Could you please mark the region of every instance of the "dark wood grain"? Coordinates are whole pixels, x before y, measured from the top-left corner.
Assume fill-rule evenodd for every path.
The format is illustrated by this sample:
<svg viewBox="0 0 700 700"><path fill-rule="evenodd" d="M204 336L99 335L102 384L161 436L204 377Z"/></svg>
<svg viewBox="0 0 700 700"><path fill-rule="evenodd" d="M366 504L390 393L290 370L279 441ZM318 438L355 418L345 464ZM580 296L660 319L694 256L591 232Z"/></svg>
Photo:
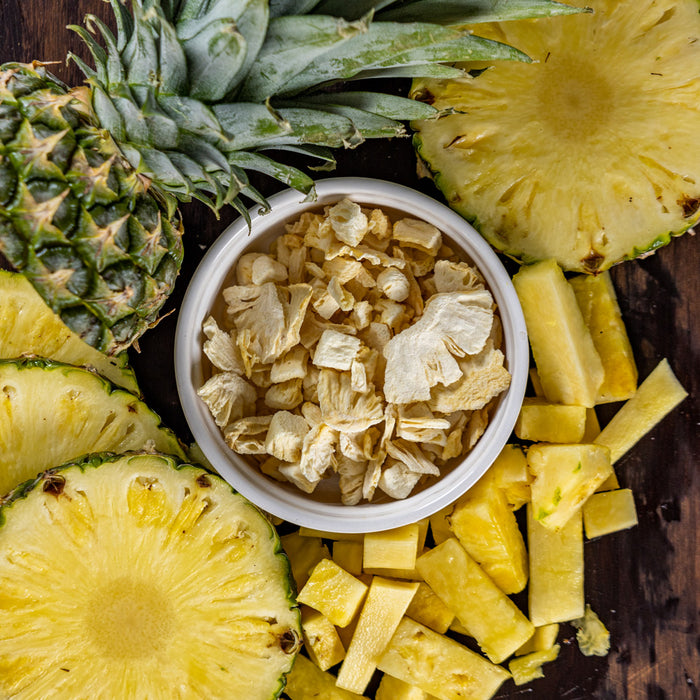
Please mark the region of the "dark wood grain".
<svg viewBox="0 0 700 700"><path fill-rule="evenodd" d="M545 668L546 678L520 689L509 683L502 688L498 698L634 700L690 700L699 698L700 670L700 553L698 534L700 527L700 451L698 447L698 363L700 290L698 239L687 234L647 259L620 265L612 272L642 378L665 356L691 397L618 463L620 482L634 490L639 516L639 527L586 544L586 597L612 632L612 650L607 658L585 658L578 652L571 628L563 625L561 658ZM64 63L67 50L83 52L76 37L64 25L81 22L87 12L108 16L109 6L97 0L1 0L0 5L0 61L40 59L57 62L53 72L72 85L81 81L77 69ZM167 306L174 312L140 341L141 353L132 352L132 360L149 403L186 439L189 433L177 399L172 362L173 337L179 303L189 278L204 251L234 216L226 212L219 221L206 208L191 204L183 209L186 225L186 260L176 293ZM428 181L418 181L410 140L368 145L340 155L337 174L367 175L402 182L441 198ZM270 182L258 183L267 195L277 188Z"/></svg>

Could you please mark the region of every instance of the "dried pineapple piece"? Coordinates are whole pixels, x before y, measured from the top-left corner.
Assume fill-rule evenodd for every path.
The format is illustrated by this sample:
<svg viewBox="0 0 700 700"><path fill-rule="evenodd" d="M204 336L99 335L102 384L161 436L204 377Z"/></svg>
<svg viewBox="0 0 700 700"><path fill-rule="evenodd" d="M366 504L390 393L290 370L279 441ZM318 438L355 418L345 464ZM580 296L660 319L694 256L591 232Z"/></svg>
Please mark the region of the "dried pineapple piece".
<svg viewBox="0 0 700 700"><path fill-rule="evenodd" d="M489 291L480 291L437 294L427 302L423 316L411 326L391 339L384 348L383 352L387 362L385 373L384 391L387 401L394 403L410 403L414 401L428 401L431 397L431 388L440 383L446 386L452 384L461 378L463 374L455 358L469 354L476 354L482 350L491 330L493 322L493 301ZM411 382L406 381L407 376L412 378Z"/></svg>
<svg viewBox="0 0 700 700"><path fill-rule="evenodd" d="M235 341L235 331L231 333L220 329L213 317L209 316L203 324L202 330L207 339L203 345L203 351L209 360L216 369L226 372L233 372L240 375L244 374L244 366L242 358Z"/></svg>
<svg viewBox="0 0 700 700"><path fill-rule="evenodd" d="M377 394L372 392L360 393L353 390L351 375L346 372L340 372L330 369L322 369L319 376L317 391L323 420L330 426L341 432L361 432L385 419L381 400Z"/></svg>
<svg viewBox="0 0 700 700"><path fill-rule="evenodd" d="M202 387L197 390L197 394L209 408L216 423L221 428L227 426L231 421L235 421L253 413L257 396L255 388L239 375L233 372L221 372L212 376Z"/></svg>
<svg viewBox="0 0 700 700"><path fill-rule="evenodd" d="M442 237L441 233L437 227L424 221L410 218L404 218L396 222L393 227L392 235L394 239L400 242L407 247L416 248L432 256L436 256L442 244Z"/></svg>
<svg viewBox="0 0 700 700"><path fill-rule="evenodd" d="M367 469L367 461L356 461L341 454L338 458L338 464L337 468L339 476L339 485L341 496L341 502L345 505L355 505L360 502L363 496L363 488L365 476Z"/></svg>
<svg viewBox="0 0 700 700"><path fill-rule="evenodd" d="M389 299L396 302L400 302L404 301L408 298L410 289L409 281L405 274L396 268L390 267L381 271L375 280L380 291Z"/></svg>
<svg viewBox="0 0 700 700"><path fill-rule="evenodd" d="M295 408L303 402L302 387L302 379L297 378L271 385L267 390L264 397L264 402L266 406L272 409L287 411Z"/></svg>
<svg viewBox="0 0 700 700"><path fill-rule="evenodd" d="M270 415L263 416L250 416L242 418L227 426L224 430L224 438L229 447L236 452L243 454L265 454L265 442L266 434L272 419Z"/></svg>
<svg viewBox="0 0 700 700"><path fill-rule="evenodd" d="M287 280L288 276L288 272L286 266L279 261L269 255L259 255L253 261L251 267L251 280L254 285L262 285L271 282L283 282Z"/></svg>
<svg viewBox="0 0 700 700"><path fill-rule="evenodd" d="M361 242L368 230L369 223L366 215L363 213L359 204L353 202L346 197L328 210L328 217L336 237L341 241L351 246L356 246Z"/></svg>
<svg viewBox="0 0 700 700"><path fill-rule="evenodd" d="M307 365L309 357L309 352L301 345L297 345L280 357L277 358L270 369L270 379L272 383L280 383L292 379L303 379L307 373Z"/></svg>
<svg viewBox="0 0 700 700"><path fill-rule="evenodd" d="M359 338L333 330L324 330L315 348L312 361L317 367L341 370L350 370L353 362L360 350L361 342Z"/></svg>
<svg viewBox="0 0 700 700"><path fill-rule="evenodd" d="M435 262L433 279L436 291L440 293L460 291L466 291L474 289L483 289L485 284L483 278L477 270L473 267L464 262L452 262L448 260L439 260Z"/></svg>
<svg viewBox="0 0 700 700"><path fill-rule="evenodd" d="M336 463L335 454L335 447L338 437L338 433L323 422L311 428L304 438L299 466L302 474L311 482L316 482L321 479L327 470L334 468Z"/></svg>
<svg viewBox="0 0 700 700"><path fill-rule="evenodd" d="M302 453L302 447L305 437L310 429L306 421L303 417L295 415L287 411L279 411L273 415L266 435L265 446L266 452L284 462L295 462L300 460Z"/></svg>

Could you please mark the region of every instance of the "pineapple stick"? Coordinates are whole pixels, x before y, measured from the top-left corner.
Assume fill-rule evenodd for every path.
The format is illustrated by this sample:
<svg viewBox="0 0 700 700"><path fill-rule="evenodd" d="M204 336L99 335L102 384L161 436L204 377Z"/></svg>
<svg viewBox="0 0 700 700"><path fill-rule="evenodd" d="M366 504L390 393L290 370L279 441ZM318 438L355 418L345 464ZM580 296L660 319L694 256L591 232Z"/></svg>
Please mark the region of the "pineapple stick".
<svg viewBox="0 0 700 700"><path fill-rule="evenodd" d="M611 452L611 460L613 464L681 402L689 395L675 376L667 360L663 359L642 383L633 397L627 401L603 429L594 442L609 447Z"/></svg>

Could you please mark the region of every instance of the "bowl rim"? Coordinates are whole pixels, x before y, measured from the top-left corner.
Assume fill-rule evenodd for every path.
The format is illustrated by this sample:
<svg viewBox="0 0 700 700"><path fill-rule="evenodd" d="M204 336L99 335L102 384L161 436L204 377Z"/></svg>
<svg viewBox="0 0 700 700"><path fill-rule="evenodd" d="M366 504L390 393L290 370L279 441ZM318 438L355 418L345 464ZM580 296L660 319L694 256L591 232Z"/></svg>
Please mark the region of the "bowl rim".
<svg viewBox="0 0 700 700"><path fill-rule="evenodd" d="M437 199L401 184L365 177L332 177L316 181L316 198L312 200L296 190L287 189L269 197L270 211L262 214L259 204L250 208L250 233L245 218L239 217L228 225L206 252L192 276L183 298L176 327L174 357L176 383L182 409L195 441L216 471L235 489L261 509L286 521L312 529L347 534L390 529L428 517L455 501L477 482L492 464L510 437L521 407L529 372L529 346L523 313L509 274L491 246L466 220ZM361 503L353 506L315 501L306 494L275 487L274 481L257 473L227 446L207 407L196 394L195 382L201 387L202 376L198 369L202 356L202 323L210 312L225 280L239 256L271 228L297 218L305 211L339 200L346 196L363 204L400 210L410 216L434 223L447 238L454 239L472 260L484 277L497 304L503 327L505 352L512 382L499 402L484 433L461 463L431 486L404 499L383 503Z"/></svg>

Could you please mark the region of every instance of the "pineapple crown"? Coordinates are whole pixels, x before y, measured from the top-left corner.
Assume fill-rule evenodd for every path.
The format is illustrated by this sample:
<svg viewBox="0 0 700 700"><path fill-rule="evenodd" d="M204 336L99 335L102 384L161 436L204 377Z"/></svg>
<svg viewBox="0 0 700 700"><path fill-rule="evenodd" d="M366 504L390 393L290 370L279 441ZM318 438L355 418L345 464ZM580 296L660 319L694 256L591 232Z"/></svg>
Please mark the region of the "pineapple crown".
<svg viewBox="0 0 700 700"><path fill-rule="evenodd" d="M131 0L130 10L122 0L109 0L115 17L116 35L98 17L87 15L84 27L72 26L89 48L95 67L72 54L92 89L92 105L102 127L109 131L132 166L149 179L170 203L198 198L217 210L229 203L247 217L241 194L267 208L267 200L251 185L247 171L258 171L313 197L313 180L307 173L269 157L268 151L300 153L321 162L320 168L332 169L335 163L331 148L354 147L369 138L387 138L405 135L404 122L436 116L434 107L394 94L364 90L348 90L338 85L371 78L462 77L464 72L453 64L469 60L530 60L514 47L478 37L457 25L578 12L582 10L549 0L336 0Z"/></svg>

